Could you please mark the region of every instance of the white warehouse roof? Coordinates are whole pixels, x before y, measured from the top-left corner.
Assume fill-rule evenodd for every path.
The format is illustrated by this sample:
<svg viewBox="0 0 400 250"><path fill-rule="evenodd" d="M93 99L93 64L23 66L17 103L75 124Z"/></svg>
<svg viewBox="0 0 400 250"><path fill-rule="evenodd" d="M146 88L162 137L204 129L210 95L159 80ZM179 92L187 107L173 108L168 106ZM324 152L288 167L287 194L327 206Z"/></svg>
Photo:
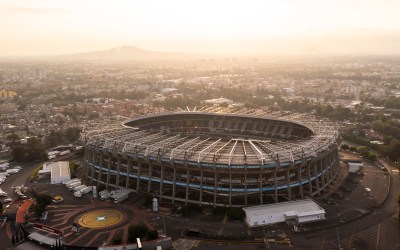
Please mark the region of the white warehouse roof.
<svg viewBox="0 0 400 250"><path fill-rule="evenodd" d="M57 161L59 162L48 163L44 163L42 172L46 172L50 171L51 175L51 183L54 184L58 183L62 183L62 181L69 180L70 178L70 174L69 161Z"/></svg>
<svg viewBox="0 0 400 250"><path fill-rule="evenodd" d="M63 177L67 176L70 177L69 161L60 161L48 165L48 167L51 167L51 177Z"/></svg>
<svg viewBox="0 0 400 250"><path fill-rule="evenodd" d="M289 219L295 219L298 223L305 222L315 221L325 219L325 210L316 203L308 198L304 200L283 202L281 203L270 204L243 208L246 214L246 222L250 227L255 226L259 226L277 223L284 222Z"/></svg>
<svg viewBox="0 0 400 250"><path fill-rule="evenodd" d="M130 193L134 191L131 189L120 189L118 190L112 191L111 194L111 198L116 199L117 199L124 196L125 195Z"/></svg>

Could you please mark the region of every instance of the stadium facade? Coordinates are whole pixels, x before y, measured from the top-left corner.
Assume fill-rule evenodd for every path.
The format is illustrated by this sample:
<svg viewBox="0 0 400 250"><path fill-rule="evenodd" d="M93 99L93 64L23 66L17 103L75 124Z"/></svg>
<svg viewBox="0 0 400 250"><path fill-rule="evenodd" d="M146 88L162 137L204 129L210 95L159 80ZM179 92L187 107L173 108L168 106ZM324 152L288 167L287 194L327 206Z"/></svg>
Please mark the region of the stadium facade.
<svg viewBox="0 0 400 250"><path fill-rule="evenodd" d="M329 188L339 172L338 146L341 140L338 127L335 123L308 115L229 108L203 108L199 110L184 110L148 115L122 122L118 121L100 124L82 133L81 138L85 146L84 162L87 178L94 184L101 184L115 188L122 187L149 192L164 200L204 205L223 206L244 206L299 199L316 196Z"/></svg>

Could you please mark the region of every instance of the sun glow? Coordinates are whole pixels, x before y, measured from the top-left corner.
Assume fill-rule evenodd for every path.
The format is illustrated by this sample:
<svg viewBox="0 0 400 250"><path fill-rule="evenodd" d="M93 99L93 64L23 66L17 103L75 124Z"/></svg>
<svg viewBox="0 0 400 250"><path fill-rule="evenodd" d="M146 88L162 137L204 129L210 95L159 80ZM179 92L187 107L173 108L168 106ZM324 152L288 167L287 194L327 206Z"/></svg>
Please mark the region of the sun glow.
<svg viewBox="0 0 400 250"><path fill-rule="evenodd" d="M146 49L189 52L244 52L274 49L286 49L294 44L281 43L289 39L300 45L302 50L316 47L315 43L327 38L341 39L356 35L365 36L372 34L397 36L400 32L400 21L396 12L400 7L400 2L392 0L380 1L372 0L360 1L356 0L344 1L291 0L237 1L220 0L192 1L175 0L159 1L135 1L121 0L117 1L91 0L82 1L76 0L39 0L35 1L23 0L19 1L5 0L0 3L0 33L2 38L0 42L0 54L44 54L65 53L105 48L123 45L135 45Z"/></svg>

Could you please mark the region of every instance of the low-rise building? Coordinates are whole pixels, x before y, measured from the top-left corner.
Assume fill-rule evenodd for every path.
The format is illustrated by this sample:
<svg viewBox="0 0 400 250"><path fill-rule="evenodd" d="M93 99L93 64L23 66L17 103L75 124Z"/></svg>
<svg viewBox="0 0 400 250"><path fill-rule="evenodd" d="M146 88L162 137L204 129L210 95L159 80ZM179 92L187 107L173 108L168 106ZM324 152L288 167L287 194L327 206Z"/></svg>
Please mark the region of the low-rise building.
<svg viewBox="0 0 400 250"><path fill-rule="evenodd" d="M59 184L64 182L62 181L70 180L71 178L70 173L69 162L67 161L57 161L59 162L45 163L43 166L42 170L39 171L39 174L45 175L46 174L50 174L50 183L53 184Z"/></svg>
<svg viewBox="0 0 400 250"><path fill-rule="evenodd" d="M250 227L254 227L267 225L285 222L293 224L298 224L317 221L324 220L325 218L325 210L316 203L309 199L304 199L306 200L291 201L272 204L263 205L243 208L246 214L246 218L245 223Z"/></svg>

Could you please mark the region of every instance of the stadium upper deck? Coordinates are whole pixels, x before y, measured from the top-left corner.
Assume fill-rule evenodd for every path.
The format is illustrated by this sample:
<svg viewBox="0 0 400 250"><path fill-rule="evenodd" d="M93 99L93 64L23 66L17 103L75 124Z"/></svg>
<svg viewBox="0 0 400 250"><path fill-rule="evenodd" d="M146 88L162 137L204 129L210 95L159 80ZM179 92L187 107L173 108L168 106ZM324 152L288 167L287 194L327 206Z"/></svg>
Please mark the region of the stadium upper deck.
<svg viewBox="0 0 400 250"><path fill-rule="evenodd" d="M336 123L301 114L285 114L277 112L268 112L257 110L239 109L217 109L213 108L194 111L183 111L157 114L136 118L123 123L118 122L104 125L101 129L95 129L82 135L82 139L89 144L96 144L103 148L108 148L124 153L132 153L147 157L160 157L165 160L184 161L202 163L229 165L265 165L273 163L279 160L281 163L295 161L314 156L336 143L339 138L338 127Z"/></svg>

